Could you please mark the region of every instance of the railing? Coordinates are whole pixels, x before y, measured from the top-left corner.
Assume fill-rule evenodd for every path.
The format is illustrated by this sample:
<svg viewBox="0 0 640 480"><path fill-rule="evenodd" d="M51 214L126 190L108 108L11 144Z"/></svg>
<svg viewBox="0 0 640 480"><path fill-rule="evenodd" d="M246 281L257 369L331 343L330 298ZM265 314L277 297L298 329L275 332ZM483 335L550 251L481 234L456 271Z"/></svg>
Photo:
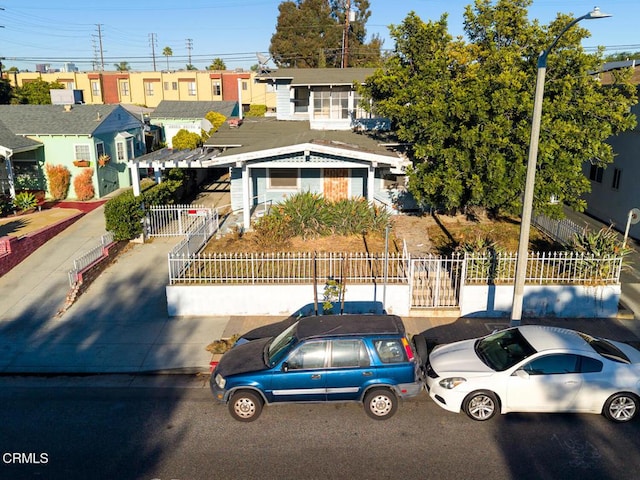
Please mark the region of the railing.
<svg viewBox="0 0 640 480"><path fill-rule="evenodd" d="M554 220L542 215L535 215L532 219L532 223L543 232L555 240L565 245L570 245L576 234L582 233L584 229L572 221L566 218L561 220Z"/></svg>
<svg viewBox="0 0 640 480"><path fill-rule="evenodd" d="M174 250L169 255L170 284L185 283L246 283L310 283L316 278L324 280L329 278L342 279L347 283L359 283L382 282L384 278L384 265L387 261L387 271L386 282L391 283L408 283L408 259L401 254L390 254L386 259L384 254L352 253L315 253L311 252L295 253L222 253L199 255L192 255Z"/></svg>
<svg viewBox="0 0 640 480"><path fill-rule="evenodd" d="M212 218L207 218L201 225L190 232L188 232L184 239L176 245L168 255L169 261L168 263L170 283L172 278L176 276L180 277L183 273L188 270L193 261L193 257L204 247L219 227L217 212Z"/></svg>
<svg viewBox="0 0 640 480"><path fill-rule="evenodd" d="M528 284L618 284L623 260L621 256L600 258L576 252L529 252L525 277ZM472 284L514 283L517 255L513 253L497 253L493 255L483 255L469 254L465 255L466 270L465 283Z"/></svg>
<svg viewBox="0 0 640 480"><path fill-rule="evenodd" d="M214 217L217 223L217 211L208 207L197 205L157 205L155 206L150 206L146 214L145 223L147 235L160 237L167 236L183 236L199 227L204 223Z"/></svg>
<svg viewBox="0 0 640 480"><path fill-rule="evenodd" d="M69 282L71 287L75 286L79 279L79 272L83 269L94 263L105 255L104 248L108 245L114 242L114 236L112 232L109 232L101 236L100 244L74 260L72 269L68 272Z"/></svg>

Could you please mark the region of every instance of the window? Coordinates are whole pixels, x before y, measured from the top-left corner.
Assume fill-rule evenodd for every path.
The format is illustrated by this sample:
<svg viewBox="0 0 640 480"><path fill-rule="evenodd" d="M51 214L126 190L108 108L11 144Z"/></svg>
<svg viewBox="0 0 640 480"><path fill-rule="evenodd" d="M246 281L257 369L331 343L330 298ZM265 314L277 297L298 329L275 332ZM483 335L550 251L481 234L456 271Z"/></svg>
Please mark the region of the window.
<svg viewBox="0 0 640 480"><path fill-rule="evenodd" d="M178 82L174 82L176 81L172 82L172 90L178 90Z"/></svg>
<svg viewBox="0 0 640 480"><path fill-rule="evenodd" d="M396 339L387 339L383 340L378 340L374 341L374 346L382 363L401 363L407 361L404 348L400 340Z"/></svg>
<svg viewBox="0 0 640 480"><path fill-rule="evenodd" d="M364 343L360 340L355 339L353 340L336 340L332 341L331 360L331 367L337 368L354 367L368 367L370 364L370 360Z"/></svg>
<svg viewBox="0 0 640 480"><path fill-rule="evenodd" d="M293 91L294 113L307 113L309 105L309 89L306 87L296 87Z"/></svg>
<svg viewBox="0 0 640 480"><path fill-rule="evenodd" d="M287 363L289 370L306 369L316 369L325 367L327 341L315 341L313 342L305 342L296 349L288 359Z"/></svg>
<svg viewBox="0 0 640 480"><path fill-rule="evenodd" d="M91 83L91 88L92 96L97 97L101 96L100 95L100 82L97 80L92 80Z"/></svg>
<svg viewBox="0 0 640 480"><path fill-rule="evenodd" d="M348 118L348 107L349 91L346 89L333 89L331 92L331 118L336 119L344 119Z"/></svg>
<svg viewBox="0 0 640 480"><path fill-rule="evenodd" d="M354 94L354 102L355 118L364 119L375 118L377 117L373 111L371 112L368 111L363 107L371 105L371 101L366 103L362 98L361 95L356 92Z"/></svg>
<svg viewBox="0 0 640 480"><path fill-rule="evenodd" d="M188 82L188 95L191 96L196 96L196 83L194 82Z"/></svg>
<svg viewBox="0 0 640 480"><path fill-rule="evenodd" d="M125 155L125 146L124 142L120 141L116 143L117 161L124 161L126 160Z"/></svg>
<svg viewBox="0 0 640 480"><path fill-rule="evenodd" d="M314 90L314 106L313 108L314 118L320 119L324 118L326 119L330 118L331 96L330 89L326 88Z"/></svg>
<svg viewBox="0 0 640 480"><path fill-rule="evenodd" d="M96 144L96 149L97 157L95 158L98 158L103 155L105 154L105 150L104 143L101 142Z"/></svg>
<svg viewBox="0 0 640 480"><path fill-rule="evenodd" d="M621 171L620 169L616 168L614 168L613 176L612 187L614 190L618 190L620 185Z"/></svg>
<svg viewBox="0 0 640 480"><path fill-rule="evenodd" d="M165 91L168 91L170 88L170 82L166 81L163 83L163 87Z"/></svg>
<svg viewBox="0 0 640 480"><path fill-rule="evenodd" d="M603 167L600 167L596 165L591 165L590 169L590 173L589 176L590 180L594 181L598 183L602 183L603 171L604 171Z"/></svg>
<svg viewBox="0 0 640 480"><path fill-rule="evenodd" d="M120 82L120 86L121 96L129 96L129 84L128 80L123 80L121 81Z"/></svg>
<svg viewBox="0 0 640 480"><path fill-rule="evenodd" d="M83 144L81 145L75 145L74 149L75 151L75 160L91 160L90 147L88 144Z"/></svg>
<svg viewBox="0 0 640 480"><path fill-rule="evenodd" d="M145 95L149 96L153 96L154 94L154 82L144 82L144 87Z"/></svg>
<svg viewBox="0 0 640 480"><path fill-rule="evenodd" d="M527 364L522 368L531 375L550 375L559 374L578 373L580 372L579 363L580 356L572 354L553 354L538 358Z"/></svg>
<svg viewBox="0 0 640 480"><path fill-rule="evenodd" d="M286 169L274 168L269 170L269 187L275 189L294 189L298 187L298 169Z"/></svg>
<svg viewBox="0 0 640 480"><path fill-rule="evenodd" d="M212 95L215 96L220 96L221 94L221 85L220 81L217 80L212 82Z"/></svg>
<svg viewBox="0 0 640 480"><path fill-rule="evenodd" d="M242 89L243 91L247 91L248 89L248 83L246 81L242 81Z"/></svg>

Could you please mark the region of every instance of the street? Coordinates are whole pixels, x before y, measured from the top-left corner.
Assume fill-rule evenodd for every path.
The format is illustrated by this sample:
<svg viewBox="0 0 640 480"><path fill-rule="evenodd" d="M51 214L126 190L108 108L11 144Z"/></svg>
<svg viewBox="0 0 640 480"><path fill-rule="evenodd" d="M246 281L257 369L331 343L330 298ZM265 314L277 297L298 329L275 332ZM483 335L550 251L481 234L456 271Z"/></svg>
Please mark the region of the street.
<svg viewBox="0 0 640 480"><path fill-rule="evenodd" d="M269 479L414 478L465 479L480 478L503 479L632 479L640 469L640 422L616 425L597 415L554 415L512 414L481 423L473 422L464 415L444 412L423 393L418 399L402 403L395 417L383 423L368 419L360 404L270 406L256 422L245 424L232 420L225 406L215 404L208 389L205 376L136 377L118 376L78 377L0 377L0 479L42 479Z"/></svg>

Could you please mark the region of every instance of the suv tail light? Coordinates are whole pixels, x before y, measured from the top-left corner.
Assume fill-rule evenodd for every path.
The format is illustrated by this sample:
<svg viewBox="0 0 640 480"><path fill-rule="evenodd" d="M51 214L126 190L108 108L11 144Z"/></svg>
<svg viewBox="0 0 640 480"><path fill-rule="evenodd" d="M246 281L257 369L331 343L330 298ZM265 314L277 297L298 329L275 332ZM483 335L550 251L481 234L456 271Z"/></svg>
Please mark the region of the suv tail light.
<svg viewBox="0 0 640 480"><path fill-rule="evenodd" d="M404 336L402 339L402 344L404 347L407 357L409 361L413 361L414 357L414 355L411 347L408 341Z"/></svg>

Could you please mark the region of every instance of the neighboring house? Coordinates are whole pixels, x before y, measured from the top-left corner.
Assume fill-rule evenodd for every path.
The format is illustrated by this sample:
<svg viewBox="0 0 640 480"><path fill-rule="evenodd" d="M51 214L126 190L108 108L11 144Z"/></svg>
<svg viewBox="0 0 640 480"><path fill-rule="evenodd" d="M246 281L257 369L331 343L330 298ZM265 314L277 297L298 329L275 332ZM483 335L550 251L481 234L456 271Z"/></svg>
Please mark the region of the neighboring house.
<svg viewBox="0 0 640 480"><path fill-rule="evenodd" d="M308 121L312 130L348 130L355 129L370 130L374 129L389 130L390 122L386 119L381 119L364 110L361 97L355 90L354 84L362 84L375 72L375 68L321 68L299 69L279 69L256 76L256 82L262 82L272 86L276 93L276 118L280 120L293 120Z"/></svg>
<svg viewBox="0 0 640 480"><path fill-rule="evenodd" d="M640 207L640 104L636 104L631 110L636 116L638 123L635 128L609 139L608 143L613 147L615 157L613 163L604 168L586 163L583 168L584 174L591 182L591 192L582 196L587 202L586 212L607 224L613 224L617 230L624 232L626 227L630 210ZM629 62L613 62L610 68L634 68L634 82L640 85L640 68L635 67L635 61ZM640 222L630 226L629 236L636 239L640 240ZM607 78L603 73L603 83L607 82Z"/></svg>
<svg viewBox="0 0 640 480"><path fill-rule="evenodd" d="M196 70L180 71L148 71L86 72L70 71L64 72L56 71L43 73L39 72L3 72L2 77L6 79L15 87L20 87L29 82L40 79L49 82L60 82L65 89L73 91L82 98L82 102L88 104L132 104L155 108L163 101L186 101L190 102L209 101L231 101L240 103L245 111L253 104L265 105L269 111L275 111L275 94L271 86L254 80L257 74L253 72L232 70L222 71Z"/></svg>
<svg viewBox="0 0 640 480"><path fill-rule="evenodd" d="M44 148L42 144L34 140L16 135L4 125L0 119L0 195L8 195L15 198L16 190L44 190L46 185L39 172L39 166L44 162Z"/></svg>
<svg viewBox="0 0 640 480"><path fill-rule="evenodd" d="M176 133L183 129L200 135L203 130L207 132L213 127L205 117L209 112L216 112L222 114L227 118L234 117L238 117L240 113L238 103L234 101L169 101L163 100L158 106L149 116L151 124L162 128L164 132L164 138L169 148L172 148L172 140Z"/></svg>
<svg viewBox="0 0 640 480"><path fill-rule="evenodd" d="M69 169L72 176L69 197L74 198L73 176L79 173L83 167L74 166L74 160L88 160L93 171L93 180L96 197L101 197L119 188L132 185L127 162L145 153L144 124L140 119L119 105L0 105L0 119L6 130L2 137L10 137L9 132L15 136L17 141L29 142L16 150L9 145L0 145L0 151L4 151L6 167L0 177L6 176L6 183L25 189L44 189L46 184L44 164L63 165ZM99 167L97 161L102 154L109 155L111 160L105 167ZM7 155L10 150L13 154Z"/></svg>

